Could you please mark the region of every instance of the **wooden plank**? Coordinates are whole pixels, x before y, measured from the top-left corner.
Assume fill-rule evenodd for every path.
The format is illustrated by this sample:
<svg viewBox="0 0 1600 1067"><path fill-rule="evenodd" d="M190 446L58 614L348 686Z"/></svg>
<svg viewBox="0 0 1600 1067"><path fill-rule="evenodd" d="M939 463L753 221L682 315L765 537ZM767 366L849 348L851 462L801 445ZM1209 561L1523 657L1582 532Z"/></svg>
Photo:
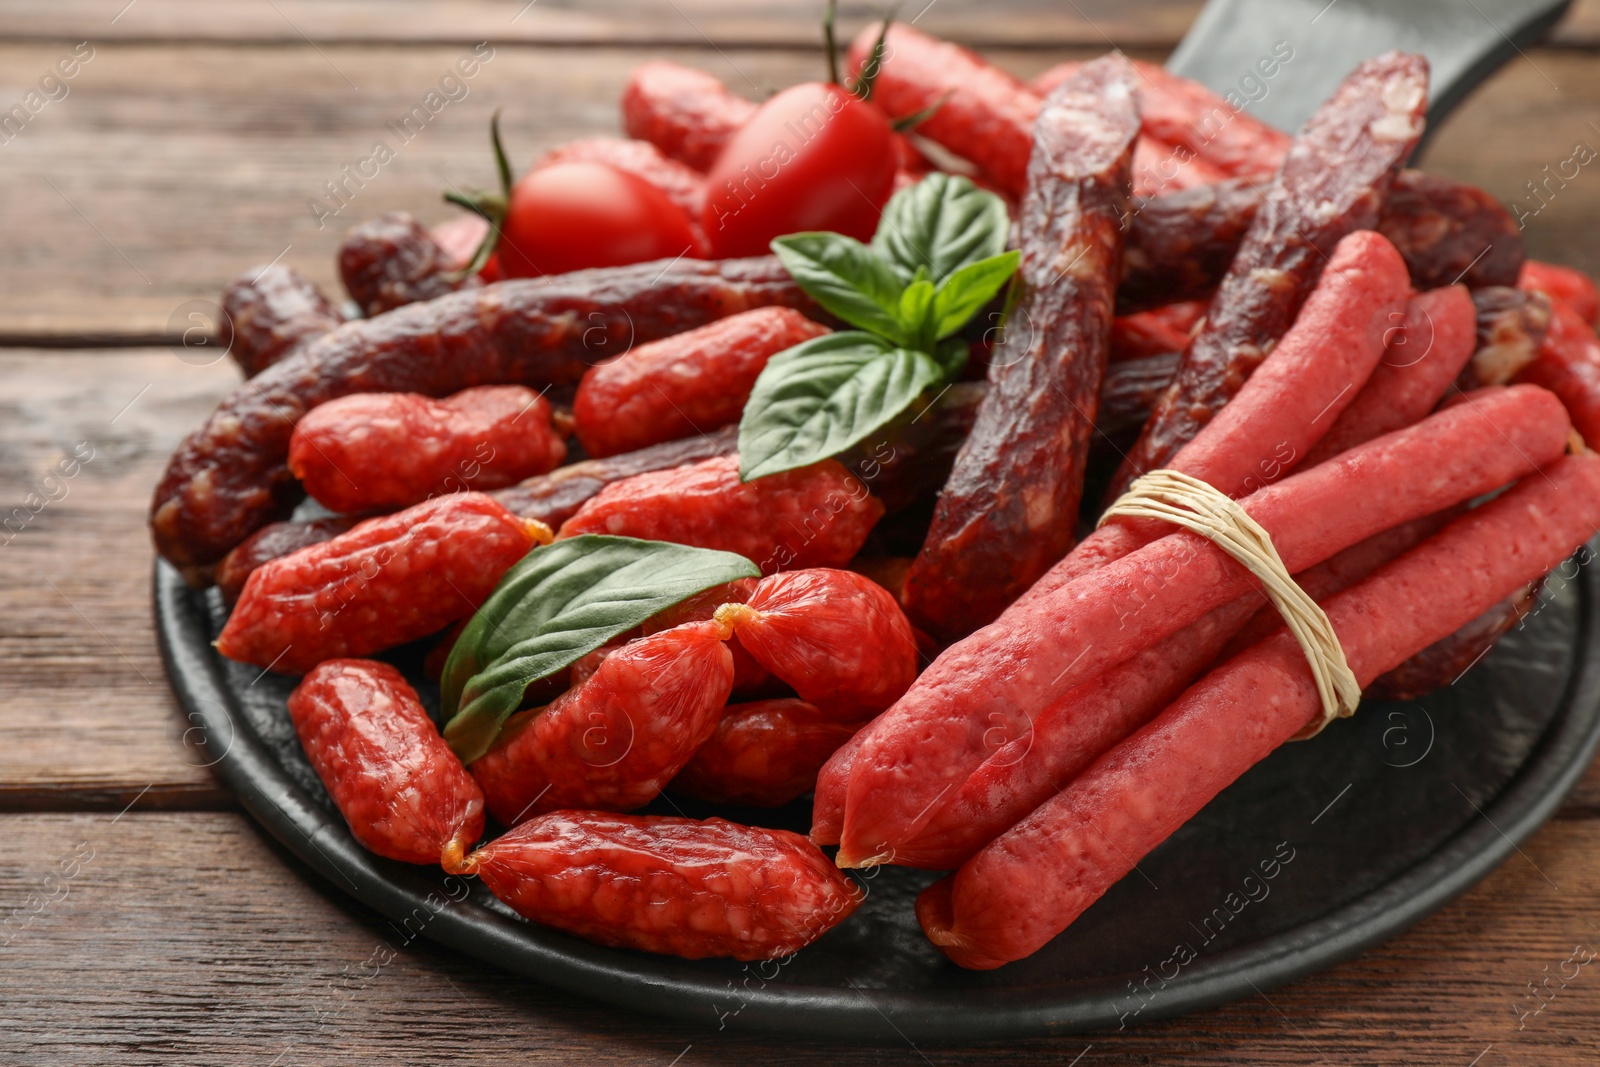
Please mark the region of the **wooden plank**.
<svg viewBox="0 0 1600 1067"><path fill-rule="evenodd" d="M572 138L617 130L616 99L638 52L501 47L470 84L467 98L447 106L411 141L403 144L388 127L417 103L464 52L461 47L235 47L101 44L62 101L51 103L7 145L0 177L0 230L6 233L8 254L0 263L0 343L141 343L177 332L241 270L279 256L336 289L332 261L341 230L360 216L405 209L432 223L452 213L437 196L450 183L469 187L492 179L484 133L491 110L503 104L512 154L524 164L544 149ZM1512 200L1528 196L1525 184L1569 157L1578 141L1600 146L1600 66L1578 53L1535 51L1509 65L1442 129L1426 163ZM1527 222L1530 246L1541 256L1600 271L1590 226L1600 214L1600 179L1588 165ZM704 66L751 96L814 74L816 58L793 52L684 50L665 53ZM394 160L349 194L346 206L327 198L325 185L370 155L380 139L396 151ZM44 72L62 53L60 45L0 45L0 70ZM994 60L1029 76L1066 53L995 51ZM314 198L336 214L319 221L310 205Z"/></svg>
<svg viewBox="0 0 1600 1067"><path fill-rule="evenodd" d="M776 0L676 0L668 5L631 0L586 0L581 5L519 0L458 0L446 6L418 0L240 0L225 4L196 0L31 0L7 5L0 17L0 40L169 41L315 43L512 42L547 44L738 45L816 48L820 4ZM1067 5L1045 0L920 0L901 6L901 17L932 33L974 44L1031 48L1116 45L1169 50L1180 39L1203 4L1196 0L1081 0ZM1552 37L1555 44L1590 48L1600 42L1600 0L1579 0ZM840 5L841 26L849 32L879 16L882 3L848 0Z"/></svg>
<svg viewBox="0 0 1600 1067"><path fill-rule="evenodd" d="M363 42L479 42L578 45L702 45L779 47L820 51L821 3L786 0L675 0L670 4L627 0L583 0L582 4L535 0L460 0L444 6L420 0L240 0L225 4L196 0L136 0L112 22L123 0L34 0L9 6L0 17L0 38L12 41L29 39L131 41L274 42L292 45ZM1101 46L1112 40L1123 46L1172 47L1202 5L1198 0L1082 0L1067 5L1047 0L919 0L901 6L900 17L931 33L969 42L1026 47ZM881 17L884 3L847 0L839 5L841 31L850 34Z"/></svg>
<svg viewBox="0 0 1600 1067"><path fill-rule="evenodd" d="M0 619L0 808L119 807L148 787L143 803L192 807L232 803L203 766L203 757L181 744L185 729L163 673L150 619L151 551L143 520L151 488L180 437L200 421L239 377L230 365L194 366L165 349L109 356L76 353L11 351L0 356L7 394L0 426L0 596L9 608Z"/></svg>
<svg viewBox="0 0 1600 1067"><path fill-rule="evenodd" d="M13 861L0 866L0 946L0 1003L6 1004L0 1055L7 1063L351 1063L467 1061L486 1064L706 1065L772 1062L774 1040L717 1029L714 1013L672 1021L594 1005L463 958L406 933L322 885L235 814L144 815L8 815L0 819ZM783 1063L840 1065L1005 1062L1093 1067L1182 1062L1186 1065L1400 1063L1422 1067L1533 1063L1558 1066L1594 1063L1594 1017L1600 1010L1600 966L1568 964L1576 947L1600 952L1600 930L1593 920L1593 887L1600 874L1600 822L1553 823L1482 885L1405 935L1321 975L1215 1010L1172 1021L1076 1037L1008 1041L1001 1047L913 1049L887 1027L877 1047L782 1039ZM1529 982L1541 990L1546 1006L1532 1012Z"/></svg>

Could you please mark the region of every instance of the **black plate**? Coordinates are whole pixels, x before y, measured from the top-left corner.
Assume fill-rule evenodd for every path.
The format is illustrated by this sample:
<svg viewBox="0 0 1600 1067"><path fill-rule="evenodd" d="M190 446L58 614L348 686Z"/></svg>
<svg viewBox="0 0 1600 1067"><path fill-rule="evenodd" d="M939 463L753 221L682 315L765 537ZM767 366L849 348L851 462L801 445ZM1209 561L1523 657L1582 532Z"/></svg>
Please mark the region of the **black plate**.
<svg viewBox="0 0 1600 1067"><path fill-rule="evenodd" d="M1599 596L1591 573L1550 581L1540 610L1456 684L1415 704L1370 703L1311 742L1287 745L1228 789L1043 951L1030 959L987 973L965 972L947 963L920 935L910 905L930 875L889 868L868 881L869 899L848 922L782 965L680 960L600 947L521 921L474 883L380 859L357 846L303 757L283 706L294 680L224 661L209 646L224 619L216 593L195 594L163 563L154 574L157 625L170 680L216 772L269 831L335 887L433 939L499 967L608 1002L682 1020L860 1041L951 1042L1118 1027L1221 1004L1325 968L1408 927L1484 877L1552 813L1583 772L1600 738ZM803 830L808 812L797 809L734 816ZM394 660L417 678L414 648ZM436 700L436 687L422 685L424 700Z"/></svg>

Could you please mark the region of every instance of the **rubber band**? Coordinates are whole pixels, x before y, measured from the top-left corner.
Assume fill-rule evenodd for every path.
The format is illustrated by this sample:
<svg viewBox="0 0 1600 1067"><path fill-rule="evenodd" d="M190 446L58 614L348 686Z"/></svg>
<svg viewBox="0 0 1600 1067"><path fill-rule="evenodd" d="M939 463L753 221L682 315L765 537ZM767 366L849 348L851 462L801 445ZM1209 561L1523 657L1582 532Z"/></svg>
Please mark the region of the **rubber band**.
<svg viewBox="0 0 1600 1067"><path fill-rule="evenodd" d="M1305 653L1323 706L1323 718L1294 735L1296 740L1315 736L1333 719L1352 715L1360 701L1361 690L1326 613L1293 579L1264 528L1234 500L1200 479L1169 469L1158 469L1142 476L1100 517L1100 526L1115 515L1166 521L1207 538L1245 567L1260 581L1266 593Z"/></svg>

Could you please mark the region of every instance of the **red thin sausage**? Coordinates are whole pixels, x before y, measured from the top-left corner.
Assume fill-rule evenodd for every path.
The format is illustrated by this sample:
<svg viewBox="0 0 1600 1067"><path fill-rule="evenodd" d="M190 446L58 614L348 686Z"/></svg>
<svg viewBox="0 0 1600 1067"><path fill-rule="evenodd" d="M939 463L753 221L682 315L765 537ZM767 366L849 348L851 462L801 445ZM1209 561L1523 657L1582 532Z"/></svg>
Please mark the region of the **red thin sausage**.
<svg viewBox="0 0 1600 1067"><path fill-rule="evenodd" d="M896 845L896 863L950 869L1063 787L1095 759L1162 709L1215 658L1232 634L1256 613L1268 632L1282 625L1276 610L1254 590L1073 690L1041 712L1019 737L1010 734L1003 715L984 736L990 755L918 833ZM1313 454L1337 437L1340 452L1425 417L1450 385L1473 345L1473 307L1464 290L1438 290L1413 300L1405 331L1395 331L1381 366ZM1360 580L1432 532L1443 521L1430 518L1376 535L1297 576L1298 583L1316 599ZM1393 536L1409 527L1420 527L1403 539ZM1414 354L1431 345L1425 359Z"/></svg>
<svg viewBox="0 0 1600 1067"><path fill-rule="evenodd" d="M701 71L665 60L650 60L633 68L622 96L623 125L629 137L651 143L666 156L682 162L701 172L708 171L730 138L754 115L757 105L729 91L718 79Z"/></svg>
<svg viewBox="0 0 1600 1067"><path fill-rule="evenodd" d="M1040 110L1021 217L1020 295L1009 327L990 360L988 393L936 506L931 527L906 580L906 608L924 629L952 639L992 620L1066 552L1073 539L1088 451L1108 356L1123 231L1130 195L1130 153L1138 128L1134 70L1120 55L1094 61L1052 93Z"/></svg>
<svg viewBox="0 0 1600 1067"><path fill-rule="evenodd" d="M1208 675L1151 723L1107 755L1070 786L918 899L918 917L930 938L961 966L988 969L1031 954L1062 930L1150 851L1242 773L1306 726L1322 709L1302 650L1286 633L1262 643ZM1324 606L1354 673L1363 684L1466 623L1555 565L1600 529L1600 457L1585 455L1562 458L1500 497L1459 519L1433 538Z"/></svg>
<svg viewBox="0 0 1600 1067"><path fill-rule="evenodd" d="M738 421L755 382L772 355L830 331L790 308L772 307L752 310L644 345L591 367L580 383L573 408L579 438L589 455L602 458L707 431Z"/></svg>
<svg viewBox="0 0 1600 1067"><path fill-rule="evenodd" d="M1387 332L1388 344L1383 357L1351 404L1340 414L1322 440L1308 450L1301 464L1310 467L1365 441L1412 424L1431 412L1468 362L1475 349L1477 324L1474 303L1463 285L1421 292L1409 302L1396 329Z"/></svg>
<svg viewBox="0 0 1600 1067"><path fill-rule="evenodd" d="M945 651L891 710L875 720L851 770L839 862L848 865L878 863L926 822L934 799L966 778L989 754L983 738L998 711L1016 738L1040 710L1068 690L1253 588L1248 572L1205 538L1182 531L1168 536L1044 596L1034 596L991 625ZM1257 492L1242 502L1248 513L1265 528L1292 574L1376 533L1503 485L1562 454L1570 426L1556 397L1535 387L1487 390L1406 430L1398 431Z"/></svg>
<svg viewBox="0 0 1600 1067"><path fill-rule="evenodd" d="M1041 101L1022 82L959 45L936 39L900 22L889 26L884 60L876 77L871 103L891 119L902 118L939 105L915 130L919 134L977 165L1014 200L1024 193L1032 144L1032 126ZM871 25L855 38L849 49L849 70L858 72L871 53L879 28Z"/></svg>
<svg viewBox="0 0 1600 1067"><path fill-rule="evenodd" d="M1591 278L1576 269L1529 259L1523 265L1516 283L1518 288L1543 292L1557 300L1565 303L1587 323L1593 327L1600 318L1600 292Z"/></svg>
<svg viewBox="0 0 1600 1067"><path fill-rule="evenodd" d="M287 699L288 713L308 759L358 840L367 849L385 857L412 863L438 864L444 854L470 848L484 832L484 796L443 739L412 688L392 665L366 660L342 659L322 663L304 678Z"/></svg>
<svg viewBox="0 0 1600 1067"><path fill-rule="evenodd" d="M1113 480L1112 495L1119 494L1139 474L1165 465L1221 409L1290 327L1338 241L1348 234L1375 226L1386 193L1421 135L1427 96L1427 63L1420 55L1390 52L1360 65L1310 119L1295 141L1208 310L1206 322L1190 343L1177 377Z"/></svg>
<svg viewBox="0 0 1600 1067"><path fill-rule="evenodd" d="M1590 448L1600 447L1600 338L1579 313L1560 300L1554 303L1549 327L1536 358L1521 370L1516 380L1546 387L1559 396L1571 416L1573 424Z"/></svg>

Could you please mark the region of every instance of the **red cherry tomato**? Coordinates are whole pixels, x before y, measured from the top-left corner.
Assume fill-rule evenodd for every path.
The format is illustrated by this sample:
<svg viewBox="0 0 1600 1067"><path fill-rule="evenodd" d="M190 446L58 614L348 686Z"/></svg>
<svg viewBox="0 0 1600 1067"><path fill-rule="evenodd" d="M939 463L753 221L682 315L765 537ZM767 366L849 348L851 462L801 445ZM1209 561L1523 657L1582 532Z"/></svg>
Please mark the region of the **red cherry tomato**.
<svg viewBox="0 0 1600 1067"><path fill-rule="evenodd" d="M883 115L833 83L803 83L771 98L731 139L708 175L708 196L702 220L714 257L764 255L772 238L799 231L831 230L866 241L874 234L882 208L892 193L896 161L891 127Z"/></svg>
<svg viewBox="0 0 1600 1067"><path fill-rule="evenodd" d="M573 162L548 165L531 171L513 186L496 258L502 277L527 277L682 256L698 257L704 253L703 240L695 231L687 214L654 185L603 163Z"/></svg>

